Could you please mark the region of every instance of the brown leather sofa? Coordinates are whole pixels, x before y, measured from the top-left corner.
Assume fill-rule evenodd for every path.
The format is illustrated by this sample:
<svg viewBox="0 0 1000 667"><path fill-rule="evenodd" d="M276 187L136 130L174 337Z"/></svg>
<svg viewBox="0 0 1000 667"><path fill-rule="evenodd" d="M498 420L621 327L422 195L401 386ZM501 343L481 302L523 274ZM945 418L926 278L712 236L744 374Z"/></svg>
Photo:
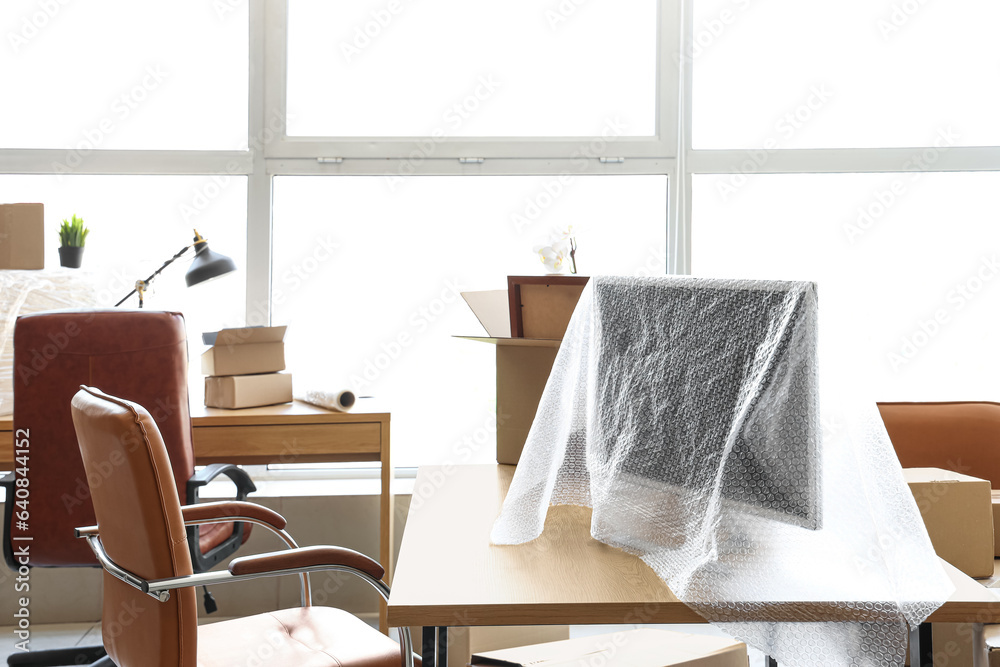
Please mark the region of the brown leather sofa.
<svg viewBox="0 0 1000 667"><path fill-rule="evenodd" d="M993 489L1000 489L1000 402L889 402L877 403L886 429L903 468L922 467L937 467L989 480Z"/></svg>

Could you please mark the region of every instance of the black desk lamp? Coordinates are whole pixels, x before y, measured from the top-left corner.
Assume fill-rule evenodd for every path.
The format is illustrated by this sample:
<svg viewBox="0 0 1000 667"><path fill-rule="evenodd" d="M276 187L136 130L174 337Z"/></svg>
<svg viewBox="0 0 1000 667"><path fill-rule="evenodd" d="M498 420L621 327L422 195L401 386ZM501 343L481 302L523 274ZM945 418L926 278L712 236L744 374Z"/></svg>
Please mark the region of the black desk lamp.
<svg viewBox="0 0 1000 667"><path fill-rule="evenodd" d="M226 274L236 270L236 265L230 257L217 253L209 249L207 241L194 229L195 238L192 244L183 248L161 266L145 280L137 280L134 289L114 306L119 307L134 294L139 293L139 308L143 308L144 298L144 293L153 279L163 271L166 267L179 258L190 248L195 247L195 255L185 277L186 283L189 287Z"/></svg>

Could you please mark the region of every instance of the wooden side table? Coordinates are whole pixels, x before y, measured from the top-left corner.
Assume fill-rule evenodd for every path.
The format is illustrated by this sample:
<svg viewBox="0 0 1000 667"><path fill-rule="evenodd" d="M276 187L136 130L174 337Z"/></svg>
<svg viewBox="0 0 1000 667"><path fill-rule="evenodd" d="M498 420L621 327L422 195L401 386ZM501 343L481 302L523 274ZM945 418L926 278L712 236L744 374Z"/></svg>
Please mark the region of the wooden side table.
<svg viewBox="0 0 1000 667"><path fill-rule="evenodd" d="M390 413L375 410L368 399L362 399L351 413L334 412L297 401L288 404L234 410L207 408L193 400L191 410L195 462L199 465L220 462L248 465L258 464L379 461L381 465L379 559L385 569L387 580L391 580L393 557L393 522L392 469L390 457ZM13 465L13 432L12 417L0 417L0 470L11 470ZM380 614L381 629L386 630L386 608L383 602Z"/></svg>

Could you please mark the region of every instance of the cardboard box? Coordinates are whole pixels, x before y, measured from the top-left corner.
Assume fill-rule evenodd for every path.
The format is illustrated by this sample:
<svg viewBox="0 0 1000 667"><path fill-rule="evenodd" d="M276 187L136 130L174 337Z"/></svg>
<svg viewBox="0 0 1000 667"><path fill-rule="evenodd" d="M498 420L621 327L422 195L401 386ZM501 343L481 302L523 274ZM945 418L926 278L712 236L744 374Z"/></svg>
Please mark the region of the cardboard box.
<svg viewBox="0 0 1000 667"><path fill-rule="evenodd" d="M548 338L511 337L511 304L509 291L501 290L462 293L463 297L486 330L487 336L458 336L467 339L496 345L497 385L497 463L517 465L565 329L582 290L583 285L567 285L553 291L545 284L521 286L528 289L520 298L527 310L523 314L525 331L553 336Z"/></svg>
<svg viewBox="0 0 1000 667"><path fill-rule="evenodd" d="M44 268L44 206L39 203L23 203L19 204L0 204L0 269L9 270L38 270Z"/></svg>
<svg viewBox="0 0 1000 667"><path fill-rule="evenodd" d="M747 645L728 638L708 635L686 634L655 629L639 629L610 634L503 650L479 653L473 656L470 665L489 665L517 667L577 667L583 663L608 667L746 667L748 663Z"/></svg>
<svg viewBox="0 0 1000 667"><path fill-rule="evenodd" d="M448 628L448 665L470 665L472 654L528 645L560 641L569 639L569 626L477 626Z"/></svg>
<svg viewBox="0 0 1000 667"><path fill-rule="evenodd" d="M1000 557L1000 491L996 490L991 490L992 498L993 519L994 531L994 557Z"/></svg>
<svg viewBox="0 0 1000 667"><path fill-rule="evenodd" d="M216 334L215 344L202 355L202 371L205 375L218 376L244 375L277 372L285 369L284 348L283 338L286 330L285 325L276 327L252 327L222 330Z"/></svg>
<svg viewBox="0 0 1000 667"><path fill-rule="evenodd" d="M205 378L205 406L211 407L235 409L287 403L293 401L292 376L286 373L268 373L266 374L230 376L214 376Z"/></svg>
<svg viewBox="0 0 1000 667"><path fill-rule="evenodd" d="M950 471L934 468L911 468L903 471L924 520L930 538L937 554L970 577L992 577L994 554L993 515L990 482Z"/></svg>

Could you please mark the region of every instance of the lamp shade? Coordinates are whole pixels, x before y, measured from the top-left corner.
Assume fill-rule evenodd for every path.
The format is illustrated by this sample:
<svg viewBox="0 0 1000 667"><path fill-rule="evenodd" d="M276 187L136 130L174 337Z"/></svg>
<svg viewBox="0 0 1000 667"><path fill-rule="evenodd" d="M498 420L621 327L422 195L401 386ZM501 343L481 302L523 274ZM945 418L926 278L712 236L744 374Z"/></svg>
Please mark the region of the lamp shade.
<svg viewBox="0 0 1000 667"><path fill-rule="evenodd" d="M196 254L185 276L186 283L189 287L221 276L236 270L235 262L229 257L210 250L207 242L196 243Z"/></svg>

